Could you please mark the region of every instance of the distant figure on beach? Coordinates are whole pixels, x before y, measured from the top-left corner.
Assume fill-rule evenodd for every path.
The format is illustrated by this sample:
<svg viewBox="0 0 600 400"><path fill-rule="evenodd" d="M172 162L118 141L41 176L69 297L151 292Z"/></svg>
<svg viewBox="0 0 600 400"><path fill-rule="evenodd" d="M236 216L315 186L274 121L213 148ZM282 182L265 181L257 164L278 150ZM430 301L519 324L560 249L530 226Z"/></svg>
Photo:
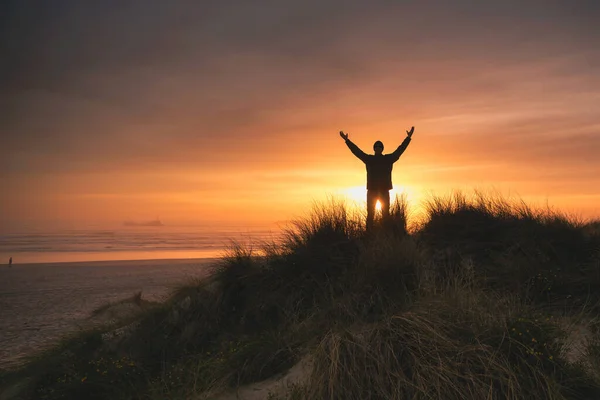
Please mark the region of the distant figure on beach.
<svg viewBox="0 0 600 400"><path fill-rule="evenodd" d="M340 136L344 139L346 144L354 155L366 164L367 176L367 215L366 226L368 230L372 227L374 219L377 200L381 203L382 217L385 221L389 215L390 199L389 190L393 189L391 176L393 165L405 151L411 141L414 130L414 125L409 131L406 131L407 136L394 152L389 154L383 154L384 145L380 140L376 141L373 146L375 155L366 154L348 138L348 134L340 130Z"/></svg>
<svg viewBox="0 0 600 400"><path fill-rule="evenodd" d="M8 266L11 267L12 265L12 257L10 257L9 260Z"/></svg>

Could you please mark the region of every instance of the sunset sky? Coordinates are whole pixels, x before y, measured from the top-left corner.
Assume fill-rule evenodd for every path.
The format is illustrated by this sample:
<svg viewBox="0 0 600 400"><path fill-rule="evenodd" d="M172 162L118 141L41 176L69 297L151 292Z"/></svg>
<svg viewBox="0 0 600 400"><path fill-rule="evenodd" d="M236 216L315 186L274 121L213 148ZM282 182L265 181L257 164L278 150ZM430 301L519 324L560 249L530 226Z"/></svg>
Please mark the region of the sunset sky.
<svg viewBox="0 0 600 400"><path fill-rule="evenodd" d="M0 222L5 231L42 226L82 226L159 218L168 224L267 224L304 214L313 202L334 194L362 200L366 178L364 165L352 155L337 133L343 129L360 148L371 153L374 140L382 140L390 153L404 139L406 130L415 125L413 141L393 169L395 192L406 192L415 203L431 192L443 193L453 189L492 188L588 217L600 216L600 4L597 0L491 1L461 0L367 1L345 0L272 0L186 1L180 0L92 1L86 0L10 1L0 4L0 143L2 199Z"/></svg>

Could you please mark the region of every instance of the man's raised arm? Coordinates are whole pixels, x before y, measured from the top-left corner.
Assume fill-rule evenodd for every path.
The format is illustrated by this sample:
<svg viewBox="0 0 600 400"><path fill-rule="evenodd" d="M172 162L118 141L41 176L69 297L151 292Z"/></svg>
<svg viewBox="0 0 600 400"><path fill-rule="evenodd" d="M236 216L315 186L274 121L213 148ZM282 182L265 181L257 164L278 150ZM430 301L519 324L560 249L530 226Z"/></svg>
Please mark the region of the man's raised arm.
<svg viewBox="0 0 600 400"><path fill-rule="evenodd" d="M365 153L348 138L348 134L343 132L344 131L340 131L340 136L344 139L346 144L353 154L362 161L366 162L367 158L367 154Z"/></svg>
<svg viewBox="0 0 600 400"><path fill-rule="evenodd" d="M407 135L407 136L397 149L392 153L391 154L393 161L393 162L397 161L406 149L410 143L411 141L412 135L414 132L414 126L413 126L410 131L406 131Z"/></svg>

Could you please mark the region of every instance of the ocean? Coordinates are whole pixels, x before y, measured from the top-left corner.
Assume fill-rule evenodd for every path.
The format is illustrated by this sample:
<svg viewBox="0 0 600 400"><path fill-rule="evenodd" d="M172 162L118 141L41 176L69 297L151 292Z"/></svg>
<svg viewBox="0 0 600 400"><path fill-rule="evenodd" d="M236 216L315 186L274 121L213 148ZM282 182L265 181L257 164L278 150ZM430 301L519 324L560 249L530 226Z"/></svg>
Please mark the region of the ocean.
<svg viewBox="0 0 600 400"><path fill-rule="evenodd" d="M0 234L0 264L8 263L11 256L14 264L95 261L165 259L209 258L221 256L233 242L255 245L263 241L277 240L279 232L271 229L225 228L185 227L123 227L115 229L100 229L37 231L6 233Z"/></svg>

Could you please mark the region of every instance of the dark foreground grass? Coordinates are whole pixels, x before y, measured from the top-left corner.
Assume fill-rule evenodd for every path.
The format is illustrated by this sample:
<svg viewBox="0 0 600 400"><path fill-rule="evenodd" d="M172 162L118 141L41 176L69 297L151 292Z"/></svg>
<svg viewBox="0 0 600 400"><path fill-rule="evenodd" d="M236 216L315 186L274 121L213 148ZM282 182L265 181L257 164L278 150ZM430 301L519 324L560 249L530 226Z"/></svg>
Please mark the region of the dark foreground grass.
<svg viewBox="0 0 600 400"><path fill-rule="evenodd" d="M498 196L487 196L479 192L470 198L460 193L444 198L434 197L426 205L429 217L417 235L433 249L439 252L445 260L437 265L447 271L458 266L462 260L468 259L476 265L475 271L479 277L483 278L489 287L518 294L536 303L556 304L560 303L568 306L581 307L585 304L596 306L600 300L600 234L590 234L590 228L581 222L550 209L533 209L522 202L512 203Z"/></svg>
<svg viewBox="0 0 600 400"><path fill-rule="evenodd" d="M4 384L29 377L25 398L54 399L165 399L214 398L219 391L260 381L284 372L307 355L313 360L313 371L284 393L271 393L270 399L600 399L600 378L595 372L600 364L600 338L596 314L600 291L600 237L594 223L584 224L548 210L534 210L522 203L511 203L497 196L456 196L430 200L427 217L415 232L407 232L406 201L397 199L390 220L366 233L360 216L351 214L343 204L333 202L315 208L310 216L293 224L280 241L252 247L234 244L209 279L179 287L165 304L148 309L123 337L108 339L99 331L78 335L19 371L3 375ZM576 358L567 344L571 334L565 321L577 321L588 334Z"/></svg>

